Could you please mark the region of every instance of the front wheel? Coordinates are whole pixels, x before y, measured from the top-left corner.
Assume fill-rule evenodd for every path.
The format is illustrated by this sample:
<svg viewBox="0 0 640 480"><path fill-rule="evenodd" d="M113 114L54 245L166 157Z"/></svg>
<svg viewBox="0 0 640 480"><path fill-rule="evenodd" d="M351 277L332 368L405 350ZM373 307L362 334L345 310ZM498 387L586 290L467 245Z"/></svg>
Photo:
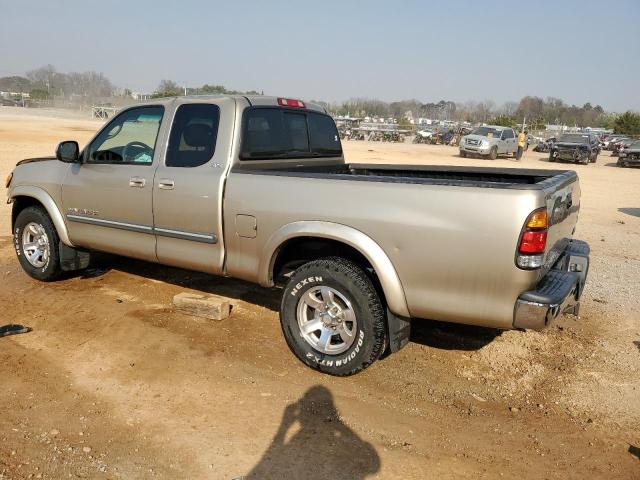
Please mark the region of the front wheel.
<svg viewBox="0 0 640 480"><path fill-rule="evenodd" d="M491 160L495 160L497 158L498 154L497 146L496 148L495 146L490 150L489 157Z"/></svg>
<svg viewBox="0 0 640 480"><path fill-rule="evenodd" d="M465 158L466 158L467 154L467 152L463 150L460 150L459 153L460 157Z"/></svg>
<svg viewBox="0 0 640 480"><path fill-rule="evenodd" d="M386 347L386 327L384 310L376 289L363 269L351 261L336 257L331 257L304 264L295 271L284 290L280 313L281 326L288 345L297 358L312 368L335 376L348 376L363 370L380 357Z"/></svg>
<svg viewBox="0 0 640 480"><path fill-rule="evenodd" d="M42 207L33 206L23 210L18 214L14 226L13 235L15 251L22 268L31 277L41 281L51 281L56 279L62 274L59 252L59 238L56 230L46 211Z"/></svg>

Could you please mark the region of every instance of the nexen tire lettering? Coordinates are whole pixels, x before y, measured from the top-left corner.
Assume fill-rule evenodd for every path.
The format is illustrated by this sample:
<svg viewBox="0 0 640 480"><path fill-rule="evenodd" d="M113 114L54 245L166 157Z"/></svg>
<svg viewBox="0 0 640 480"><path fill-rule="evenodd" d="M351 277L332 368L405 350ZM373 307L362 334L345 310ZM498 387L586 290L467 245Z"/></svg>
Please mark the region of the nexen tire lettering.
<svg viewBox="0 0 640 480"><path fill-rule="evenodd" d="M323 280L321 276L317 276L313 277L309 277L300 281L300 282L296 284L294 288L292 289L291 294L292 296L296 296L296 295L301 288L306 285L311 283L315 283L322 282Z"/></svg>
<svg viewBox="0 0 640 480"><path fill-rule="evenodd" d="M16 227L14 233L14 247L16 251L17 256L21 256L21 250L19 246L19 239L18 241L19 233L19 229L20 228Z"/></svg>

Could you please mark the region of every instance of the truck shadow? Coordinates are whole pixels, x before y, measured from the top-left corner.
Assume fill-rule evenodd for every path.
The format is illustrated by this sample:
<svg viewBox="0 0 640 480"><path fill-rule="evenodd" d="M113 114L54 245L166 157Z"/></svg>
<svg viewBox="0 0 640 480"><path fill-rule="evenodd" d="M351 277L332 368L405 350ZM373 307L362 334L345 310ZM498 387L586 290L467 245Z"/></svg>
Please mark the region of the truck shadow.
<svg viewBox="0 0 640 480"><path fill-rule="evenodd" d="M640 217L640 208L633 208L621 207L623 208L618 208L618 211L625 214L637 217Z"/></svg>
<svg viewBox="0 0 640 480"><path fill-rule="evenodd" d="M94 254L90 268L81 273L81 278L91 278L100 276L111 270L115 270L192 290L233 298L261 306L276 312L280 310L281 290L273 288L269 289L245 281L171 267L109 254ZM477 350L488 344L501 334L500 330L488 328L428 320L412 320L410 341L431 347L448 350Z"/></svg>
<svg viewBox="0 0 640 480"><path fill-rule="evenodd" d="M492 342L496 338L501 335L502 331L497 329L467 325L449 323L431 320L413 320L411 324L411 332L410 341L419 344L435 348L446 350L456 350L467 351L478 350Z"/></svg>
<svg viewBox="0 0 640 480"><path fill-rule="evenodd" d="M92 258L91 267L82 274L82 278L89 278L99 276L111 270L116 270L188 289L196 290L201 292L223 296L240 300L255 304L279 312L281 295L279 289L268 289L245 281L217 276L210 274L181 269L113 255L101 253Z"/></svg>
<svg viewBox="0 0 640 480"><path fill-rule="evenodd" d="M286 407L279 427L271 443L259 461L250 472L235 480L272 479L302 479L363 480L379 471L381 464L380 457L372 445L359 437L356 433L343 423L334 402L331 392L325 386L317 385L310 388L300 399Z"/></svg>

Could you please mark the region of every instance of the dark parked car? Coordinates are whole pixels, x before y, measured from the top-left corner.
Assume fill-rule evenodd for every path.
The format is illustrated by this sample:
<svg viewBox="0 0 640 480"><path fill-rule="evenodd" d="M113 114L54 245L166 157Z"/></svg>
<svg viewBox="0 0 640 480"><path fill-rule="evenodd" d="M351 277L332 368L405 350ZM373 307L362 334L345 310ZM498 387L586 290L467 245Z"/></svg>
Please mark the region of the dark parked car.
<svg viewBox="0 0 640 480"><path fill-rule="evenodd" d="M640 140L634 140L633 142L623 148L620 149L618 157L617 165L621 167L634 166L640 166Z"/></svg>
<svg viewBox="0 0 640 480"><path fill-rule="evenodd" d="M566 133L561 135L557 142L554 143L550 150L549 161L554 162L560 160L569 161L582 164L595 163L600 150L600 145L596 135L585 133Z"/></svg>

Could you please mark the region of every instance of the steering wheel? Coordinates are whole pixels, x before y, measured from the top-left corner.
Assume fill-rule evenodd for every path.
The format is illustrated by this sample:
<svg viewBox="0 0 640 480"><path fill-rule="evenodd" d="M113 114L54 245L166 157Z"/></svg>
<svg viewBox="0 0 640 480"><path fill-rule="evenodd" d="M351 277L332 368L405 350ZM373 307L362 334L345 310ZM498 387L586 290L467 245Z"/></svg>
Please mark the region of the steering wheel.
<svg viewBox="0 0 640 480"><path fill-rule="evenodd" d="M123 162L135 162L135 159L140 155L145 153L152 157L153 155L153 149L147 145L142 142L138 141L132 141L127 144L123 149L122 158L123 156Z"/></svg>

